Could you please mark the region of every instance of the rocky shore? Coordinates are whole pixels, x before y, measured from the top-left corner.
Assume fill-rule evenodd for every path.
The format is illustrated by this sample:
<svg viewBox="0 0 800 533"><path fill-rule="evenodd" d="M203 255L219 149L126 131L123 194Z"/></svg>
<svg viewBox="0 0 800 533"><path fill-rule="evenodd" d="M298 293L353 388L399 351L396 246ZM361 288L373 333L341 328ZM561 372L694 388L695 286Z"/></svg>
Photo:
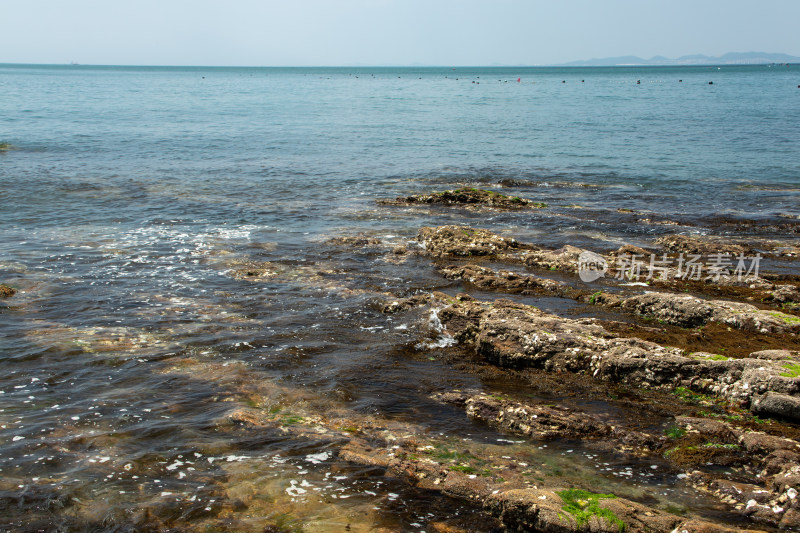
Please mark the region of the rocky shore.
<svg viewBox="0 0 800 533"><path fill-rule="evenodd" d="M571 438L586 447L663 461L697 492L717 499L728 509L730 520L718 522L676 515L645 503L559 484L557 479L520 483L502 459L474 457L449 466L430 460L420 442L400 444L401 452L391 452L374 441L352 441L342 448L339 459L386 468L387 475L475 503L510 531L694 531L798 530L800 523L800 287L797 277L736 270L736 259L755 254L791 260L793 247L755 239L751 243L676 234L654 239L650 249L629 245L597 256L605 267L596 286L577 279L586 250L568 244L553 250L477 227L447 225L420 228L416 246L401 250L427 259L455 290L423 292L387 301L382 311L390 315L421 310L431 314L451 348L450 364L515 384L515 391L572 390L579 403L552 404L485 390L458 390L435 393L435 400L463 409L466 416L501 433L536 442ZM449 191L382 202L386 205L438 204L461 207L508 208L490 195ZM689 278L678 263L688 254L726 260L725 267ZM549 297L578 305L575 318L543 311L514 297ZM652 257L671 264L644 278L644 272L625 272L623 257ZM580 409L588 401L606 402L610 412L622 409L626 414L617 417ZM492 475L466 476L477 464L490 467ZM648 417L658 420L657 424L643 422Z"/></svg>
<svg viewBox="0 0 800 533"><path fill-rule="evenodd" d="M406 520L429 532L656 532L796 531L800 529L800 288L792 244L768 239L672 234L637 243L617 242L598 252L566 242L545 246L503 228L453 224L453 211L474 223L485 214L530 217L545 208L527 200L471 188L381 202L389 211L419 208L444 211L446 224L419 227L415 236L389 237L375 232L318 235L314 260L280 257L273 242L255 242L240 250L210 249L201 259L235 287L252 288L258 302L269 302L268 291L336 295L336 306L349 300L348 314L363 313L371 322L335 320L323 336L300 338L297 326L279 341L257 334L245 343L238 338L231 350L258 351L259 357L225 358L205 347L184 351L176 340L175 321L217 337L220 325L262 332L258 307L247 312L208 301L197 302L195 320L185 320L191 310L183 298L158 301L168 332L117 326L76 327L58 323L35 323L26 340L43 347L58 345L74 354L115 359L115 364L163 364L159 371L171 384L196 379L203 389L214 389L214 418L202 427L214 435L191 448L166 450L140 461L129 460L102 440L55 441L58 452L92 464L103 477L195 478L201 491L182 502L152 498L144 509L115 520L138 530L245 530L246 520L257 519L259 532L299 531L318 505L351 531L406 531L388 526L381 514L435 500L436 518ZM305 374L302 386L259 371L280 368L297 372L320 363L313 355L330 350L349 365L353 384L320 393ZM42 301L47 285L28 274L9 272L0 288L1 305L20 310ZM41 502L56 501L75 516L72 524L104 524L103 507L81 506L82 494L41 488ZM696 255L720 268L687 276L686 260ZM375 407L389 386L407 387L391 399L409 404ZM327 337L354 335L350 349L337 354ZM28 480L10 475L0 485L9 494ZM366 402L352 401L364 385L374 387ZM749 267L754 254L766 259L759 272ZM289 443L270 452L263 453L263 442ZM157 494L173 496L172 488L157 486ZM360 343L375 343L359 358ZM362 498L360 507L336 506ZM220 299L235 299L234 292L219 293ZM303 328L325 327L315 319ZM412 372L424 368L427 380Z"/></svg>

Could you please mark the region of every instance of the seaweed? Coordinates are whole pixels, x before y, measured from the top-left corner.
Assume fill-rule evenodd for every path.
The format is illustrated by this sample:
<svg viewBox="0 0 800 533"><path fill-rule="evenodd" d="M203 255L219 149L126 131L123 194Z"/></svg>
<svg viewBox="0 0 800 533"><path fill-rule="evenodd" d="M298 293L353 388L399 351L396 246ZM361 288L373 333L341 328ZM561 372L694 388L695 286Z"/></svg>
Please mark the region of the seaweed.
<svg viewBox="0 0 800 533"><path fill-rule="evenodd" d="M563 500L564 504L562 510L574 516L579 527L587 524L592 517L596 516L605 520L617 526L620 532L624 531L626 526L624 522L620 519L610 510L599 507L599 502L604 499L613 499L617 497L612 494L593 493L582 489L566 489L555 493Z"/></svg>

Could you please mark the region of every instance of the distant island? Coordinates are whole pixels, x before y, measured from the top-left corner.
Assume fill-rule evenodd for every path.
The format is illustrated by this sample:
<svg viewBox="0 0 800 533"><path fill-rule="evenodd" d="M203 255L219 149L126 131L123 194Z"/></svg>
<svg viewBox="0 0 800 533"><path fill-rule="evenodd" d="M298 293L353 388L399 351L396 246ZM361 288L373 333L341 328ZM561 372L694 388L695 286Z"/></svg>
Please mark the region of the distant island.
<svg viewBox="0 0 800 533"><path fill-rule="evenodd" d="M656 56L646 59L635 56L625 56L575 61L558 65L559 66L636 66L645 65L660 66L715 65L737 65L783 63L800 63L800 57L779 53L747 52L745 53L728 53L721 56L715 57L698 54L683 56L676 59L672 59L661 56Z"/></svg>

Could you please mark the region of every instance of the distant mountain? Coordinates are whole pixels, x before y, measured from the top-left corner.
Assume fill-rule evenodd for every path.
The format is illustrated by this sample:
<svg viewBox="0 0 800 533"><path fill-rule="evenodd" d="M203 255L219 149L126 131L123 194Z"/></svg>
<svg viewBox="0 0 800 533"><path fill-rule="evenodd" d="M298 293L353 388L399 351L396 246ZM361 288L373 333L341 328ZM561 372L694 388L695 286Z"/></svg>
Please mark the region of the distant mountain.
<svg viewBox="0 0 800 533"><path fill-rule="evenodd" d="M800 63L800 57L779 53L748 52L744 53L729 53L716 57L707 56L698 54L682 56L676 59L672 59L661 56L655 56L649 59L645 59L635 56L624 56L605 58L597 58L588 60L565 63L559 66L620 66L661 65L665 66L676 65L735 65L781 63Z"/></svg>

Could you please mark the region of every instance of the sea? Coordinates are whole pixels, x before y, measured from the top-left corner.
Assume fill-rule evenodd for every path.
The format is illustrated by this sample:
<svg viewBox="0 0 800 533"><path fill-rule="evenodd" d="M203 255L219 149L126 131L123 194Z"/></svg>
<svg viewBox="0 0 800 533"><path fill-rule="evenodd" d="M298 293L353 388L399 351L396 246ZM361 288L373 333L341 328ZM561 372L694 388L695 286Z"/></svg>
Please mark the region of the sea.
<svg viewBox="0 0 800 533"><path fill-rule="evenodd" d="M407 485L375 468L355 467L337 459L344 435L363 427L382 428L390 439L413 435L461 447L481 446L541 464L546 478L714 518L725 510L692 490L668 467L582 448L578 442L531 443L484 427L430 395L452 389L502 390L505 386L452 366L437 354L452 342L428 314L386 315L380 310L390 300L435 290L456 293L465 288L440 276L428 258L394 249L415 250L420 227L453 224L481 227L546 247L579 246L603 252L627 243L645 246L663 234L684 233L795 239L800 199L800 65L657 67L218 68L0 64L0 281L18 292L0 301L0 529L11 531L370 531L374 530L431 531L430 523L480 512L466 503ZM508 212L379 205L379 200L462 187L485 188L547 204L541 209ZM547 311L564 315L575 302L527 298Z"/></svg>

